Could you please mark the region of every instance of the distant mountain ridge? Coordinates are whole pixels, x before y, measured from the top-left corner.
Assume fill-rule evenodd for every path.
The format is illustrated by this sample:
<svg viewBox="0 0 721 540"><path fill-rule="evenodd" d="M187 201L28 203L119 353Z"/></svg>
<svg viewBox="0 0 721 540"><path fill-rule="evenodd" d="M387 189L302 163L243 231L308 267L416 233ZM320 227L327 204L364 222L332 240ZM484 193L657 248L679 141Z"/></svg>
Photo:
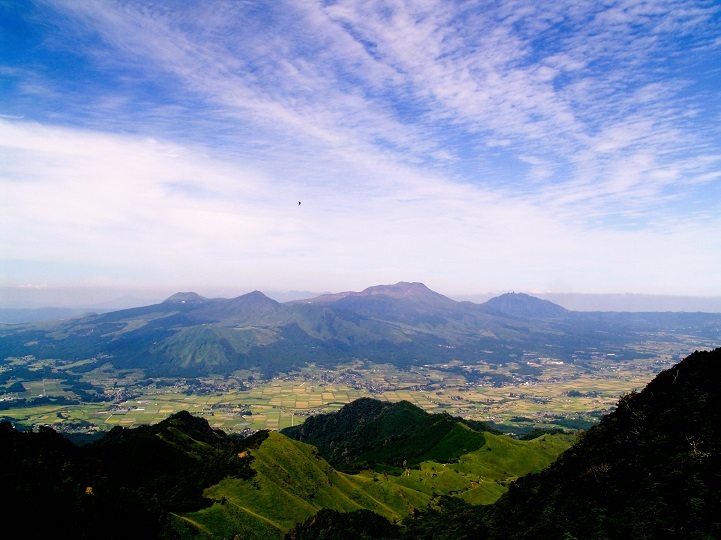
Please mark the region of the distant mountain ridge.
<svg viewBox="0 0 721 540"><path fill-rule="evenodd" d="M654 313L650 314L596 313L572 312L550 302L522 294L503 295L481 304L458 302L433 291L421 283L400 282L393 285L379 285L360 291L317 296L306 300L278 303L257 290L232 299L206 298L192 291L175 293L162 303L63 320L9 326L0 324L0 358L34 356L38 358L103 358L119 369L142 369L150 376L194 376L231 373L239 369L258 369L267 376L299 368L311 362L327 366L360 358L404 367L422 364L508 362L524 354L568 359L578 351L603 349L619 358L630 357L632 346L660 333L672 334L679 331L708 340L719 340L721 314Z"/></svg>
<svg viewBox="0 0 721 540"><path fill-rule="evenodd" d="M199 303L206 302L208 299L199 295L194 292L178 292L166 299L163 303Z"/></svg>
<svg viewBox="0 0 721 540"><path fill-rule="evenodd" d="M394 285L382 285L370 287L360 292L346 292L334 294L328 294L301 301L292 302L291 304L303 303L330 307L334 309L354 312L372 318L400 322L412 325L425 325L436 326L443 323L449 318L458 319L467 311L468 303L458 302L431 290L421 283L413 282L400 282Z"/></svg>
<svg viewBox="0 0 721 540"><path fill-rule="evenodd" d="M480 305L489 312L495 312L517 317L538 318L547 318L562 317L568 314L568 310L547 300L540 299L523 293L507 293L491 299Z"/></svg>
<svg viewBox="0 0 721 540"><path fill-rule="evenodd" d="M380 295L384 295L393 298L410 298L417 302L438 303L457 303L457 302L426 287L423 283L415 282L399 282L393 285L379 285L369 287L359 292L346 291L348 292L324 294L320 296L295 302L302 302L319 303L323 304L330 303L349 297L370 297Z"/></svg>

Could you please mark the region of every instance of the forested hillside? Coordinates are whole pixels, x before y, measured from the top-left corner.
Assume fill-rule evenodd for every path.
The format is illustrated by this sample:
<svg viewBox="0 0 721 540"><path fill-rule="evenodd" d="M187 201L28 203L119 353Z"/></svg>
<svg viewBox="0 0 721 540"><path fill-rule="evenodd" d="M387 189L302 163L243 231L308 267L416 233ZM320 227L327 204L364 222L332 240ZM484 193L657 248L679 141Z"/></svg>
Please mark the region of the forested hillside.
<svg viewBox="0 0 721 540"><path fill-rule="evenodd" d="M231 475L245 479L256 474L250 467L251 460L238 459L238 454L260 444L267 435L266 431L244 439L211 429L206 421L181 411L156 425L130 429L116 427L96 443L78 447L49 428L42 428L37 432L18 432L7 422L0 423L0 502L3 513L25 529L27 537L100 538L173 538L174 534L169 519L170 513L207 507L211 502L203 496L203 488Z"/></svg>
<svg viewBox="0 0 721 540"><path fill-rule="evenodd" d="M447 414L429 414L418 407L406 401L395 403L383 402L369 398L361 398L343 407L337 412L311 417L302 425L284 429L283 433L293 438L316 446L328 461L339 470L351 472L380 465L398 469L407 465L412 466L427 460L448 461L456 459L461 455L476 450L486 444L482 431L495 431L480 423L471 430L459 419L455 419Z"/></svg>
<svg viewBox="0 0 721 540"><path fill-rule="evenodd" d="M711 352L696 352L674 367L659 374L642 392L625 395L620 400L616 411L606 417L546 471L519 480L489 513L488 522L493 538L516 537L524 538L557 537L568 534L581 538L718 538L721 534L721 369L721 348Z"/></svg>

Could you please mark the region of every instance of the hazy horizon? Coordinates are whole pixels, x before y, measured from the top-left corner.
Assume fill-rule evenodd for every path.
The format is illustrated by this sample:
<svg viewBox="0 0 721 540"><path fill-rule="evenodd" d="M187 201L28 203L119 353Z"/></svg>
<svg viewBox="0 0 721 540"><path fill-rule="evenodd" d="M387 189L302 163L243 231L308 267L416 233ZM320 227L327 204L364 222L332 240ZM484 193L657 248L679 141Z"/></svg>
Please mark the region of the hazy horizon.
<svg viewBox="0 0 721 540"><path fill-rule="evenodd" d="M417 281L451 297L495 291L552 291L556 294L634 294L670 297L718 297L721 293L721 105L717 95L721 63L721 5L705 0L612 1L568 0L540 4L529 0L492 2L358 0L194 3L135 0L9 0L0 7L0 287L6 297L16 290L191 290L210 295L240 283L233 291L358 290L376 284Z"/></svg>
<svg viewBox="0 0 721 540"><path fill-rule="evenodd" d="M0 287L0 310L33 310L46 308L115 310L148 305L161 302L177 292L194 292L207 298L232 298L258 290L226 287L207 289L200 287L183 290L155 289L107 289L82 287L70 288L18 288ZM548 300L572 311L652 311L721 312L721 296L650 295L629 293L611 293L607 294L512 290L471 293L451 293L431 288L436 292L455 300L482 303L496 296L510 292L522 293ZM265 295L279 302L299 300L329 293L347 292L352 289L338 290L306 291L259 290ZM389 284L369 284L368 288L375 285L393 285ZM367 287L353 291L359 292Z"/></svg>

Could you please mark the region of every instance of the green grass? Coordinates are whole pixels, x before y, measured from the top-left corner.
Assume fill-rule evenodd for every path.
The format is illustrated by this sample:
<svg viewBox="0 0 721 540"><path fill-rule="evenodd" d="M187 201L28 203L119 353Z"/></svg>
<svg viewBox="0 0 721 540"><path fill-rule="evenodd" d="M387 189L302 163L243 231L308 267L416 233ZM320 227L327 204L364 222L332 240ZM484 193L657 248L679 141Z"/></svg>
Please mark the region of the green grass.
<svg viewBox="0 0 721 540"><path fill-rule="evenodd" d="M279 433L271 433L259 448L250 452L257 475L250 480L228 478L207 489L204 495L215 502L210 508L177 516L177 526L184 530L190 528L202 537L215 538L231 537L234 533L251 540L281 537L296 524L307 519L323 508L346 512L366 508L393 521L399 521L417 509L426 508L438 495L453 495L475 504L490 504L506 491L509 482L521 475L539 470L551 463L559 453L570 445L571 436L545 435L533 441L522 441L485 433L485 443L481 448L463 455L457 463L442 463L427 461L398 475L367 471L352 475L337 472L319 455L315 447L291 439Z"/></svg>
<svg viewBox="0 0 721 540"><path fill-rule="evenodd" d="M423 461L444 461L450 457L455 458L479 448L486 444L486 439L484 434L474 431L462 424L456 423L454 427L436 445L423 455Z"/></svg>
<svg viewBox="0 0 721 540"><path fill-rule="evenodd" d="M252 466L258 473L252 480L228 478L206 490L205 496L217 502L210 508L182 516L202 527L213 531L214 523L222 524L238 520L242 527L259 531L260 537L246 532L244 538L265 538L274 529L278 538L297 523L309 518L323 507L344 512L367 508L392 519L398 519L407 512L404 506L398 507L397 497L389 497L387 493L378 499L364 490L366 481L338 473L318 455L314 447L295 441L275 432L256 450L250 451L254 460ZM395 503L396 507L388 506L387 502Z"/></svg>

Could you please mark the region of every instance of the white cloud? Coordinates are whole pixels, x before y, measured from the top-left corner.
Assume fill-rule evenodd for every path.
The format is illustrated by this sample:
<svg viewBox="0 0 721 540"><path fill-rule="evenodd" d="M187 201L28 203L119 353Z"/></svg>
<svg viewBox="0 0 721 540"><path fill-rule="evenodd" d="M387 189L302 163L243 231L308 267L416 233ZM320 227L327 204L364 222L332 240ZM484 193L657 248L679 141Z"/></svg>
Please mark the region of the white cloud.
<svg viewBox="0 0 721 540"><path fill-rule="evenodd" d="M513 286L515 281L545 287L551 276L566 276L595 290L618 290L623 276L632 277L640 288L655 284L647 274L650 261L663 266L662 276L692 265L704 269L720 262L714 253L698 257L696 236L710 224L659 231L603 231L574 226L530 203L493 191L454 182L404 166L379 165L347 179L355 187L345 192L333 192L260 173L245 164L226 162L201 155L197 150L174 146L171 152L160 142L56 128L0 123L0 145L34 155L33 164L25 163L24 175L33 181L4 178L3 251L12 260L34 260L48 267L42 275L52 280L54 264L73 264L78 275L98 279L94 272L125 267L128 279L181 283L197 281L217 285L236 284L238 280L269 287L273 281L289 288L301 281L323 289L411 279L435 282L442 290ZM670 262L664 245L681 245ZM372 175L394 179L381 189Z"/></svg>

